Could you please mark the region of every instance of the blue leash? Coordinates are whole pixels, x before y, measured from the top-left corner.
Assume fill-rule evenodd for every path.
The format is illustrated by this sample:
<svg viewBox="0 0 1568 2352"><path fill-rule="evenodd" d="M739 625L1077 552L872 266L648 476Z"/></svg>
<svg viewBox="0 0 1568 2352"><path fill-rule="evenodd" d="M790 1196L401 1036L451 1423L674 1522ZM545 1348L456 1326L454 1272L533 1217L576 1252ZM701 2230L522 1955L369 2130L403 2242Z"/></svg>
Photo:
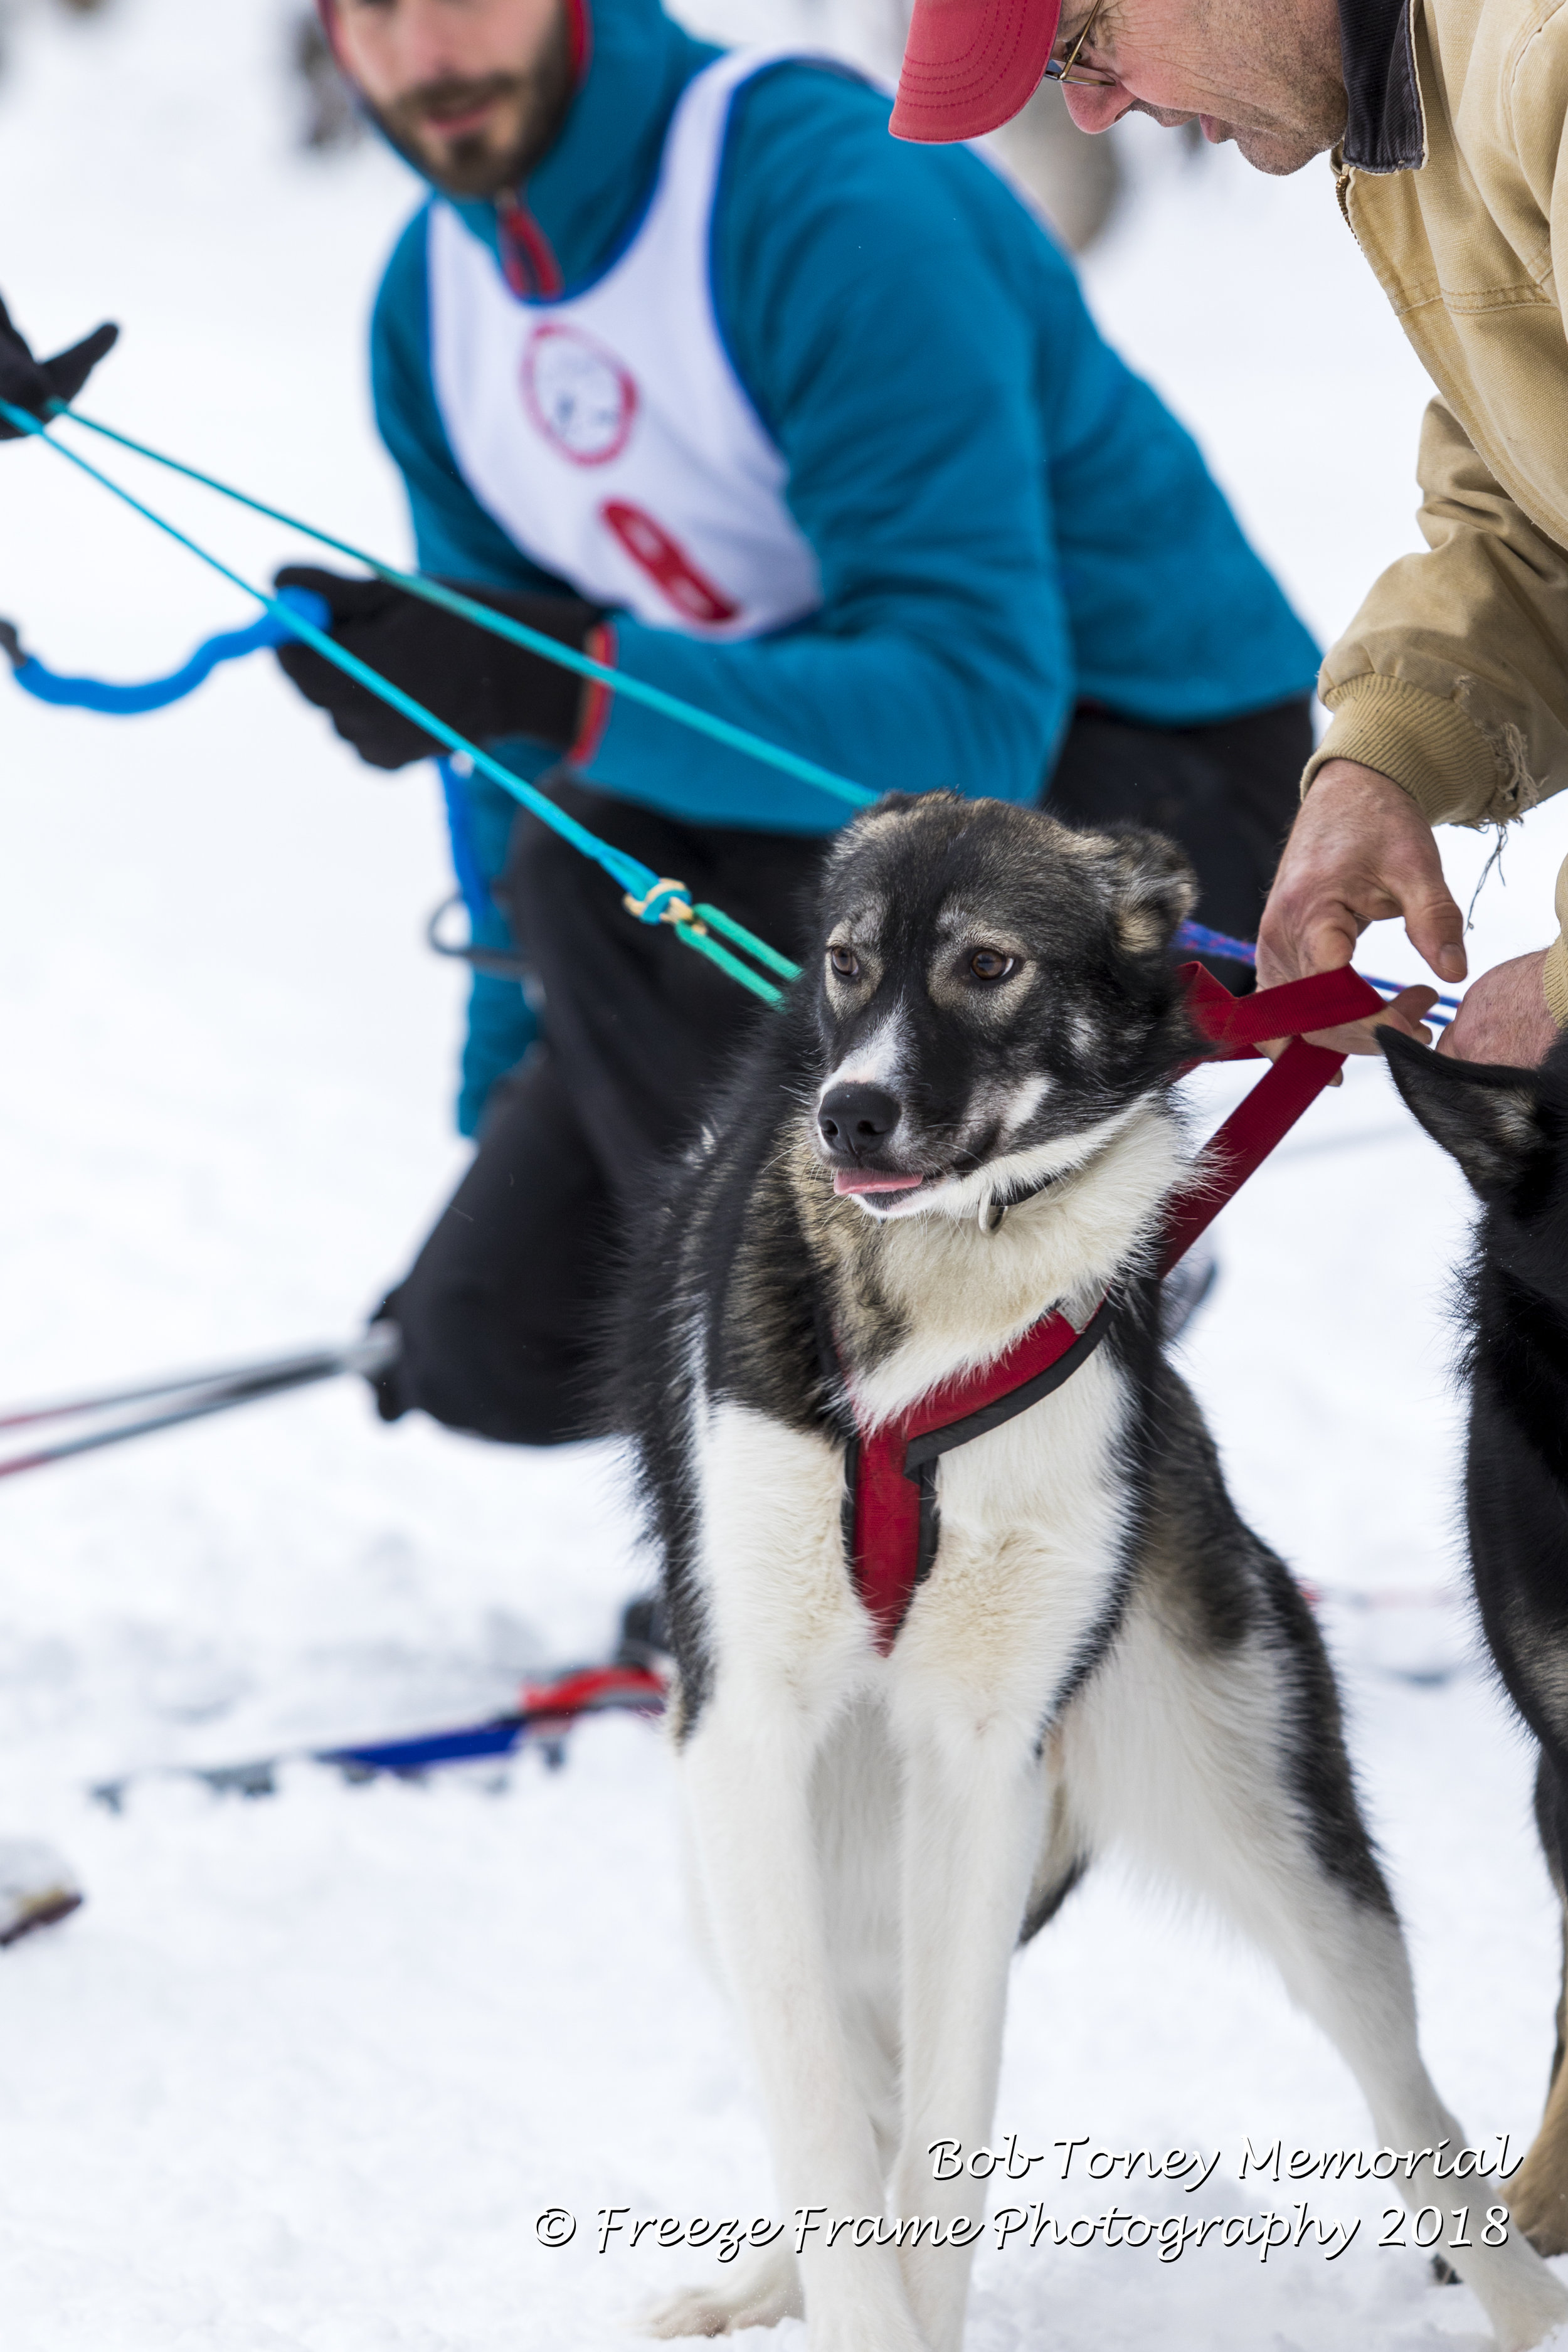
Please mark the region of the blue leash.
<svg viewBox="0 0 1568 2352"><path fill-rule="evenodd" d="M247 627L215 635L201 644L181 667L164 677L134 685L58 674L23 650L15 625L0 620L0 646L11 660L16 683L36 699L58 707L79 708L112 716L138 715L163 709L184 698L200 686L219 664L286 643L297 634L291 625L268 614ZM279 591L279 600L319 629L330 629L332 614L325 601L312 592L291 586Z"/></svg>

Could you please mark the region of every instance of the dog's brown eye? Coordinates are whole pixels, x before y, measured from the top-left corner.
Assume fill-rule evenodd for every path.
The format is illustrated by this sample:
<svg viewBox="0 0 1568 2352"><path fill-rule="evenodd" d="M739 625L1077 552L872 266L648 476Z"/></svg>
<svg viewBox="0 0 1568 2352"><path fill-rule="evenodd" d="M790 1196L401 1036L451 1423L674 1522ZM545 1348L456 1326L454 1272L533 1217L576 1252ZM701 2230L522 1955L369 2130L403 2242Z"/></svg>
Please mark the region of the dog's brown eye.
<svg viewBox="0 0 1568 2352"><path fill-rule="evenodd" d="M828 958L831 968L836 975L846 980L853 980L858 976L860 969L858 959L851 949L845 947L834 947L828 950Z"/></svg>
<svg viewBox="0 0 1568 2352"><path fill-rule="evenodd" d="M1015 959L995 950L982 948L973 954L970 961L970 969L975 977L984 982L994 982L1005 977L1015 969Z"/></svg>

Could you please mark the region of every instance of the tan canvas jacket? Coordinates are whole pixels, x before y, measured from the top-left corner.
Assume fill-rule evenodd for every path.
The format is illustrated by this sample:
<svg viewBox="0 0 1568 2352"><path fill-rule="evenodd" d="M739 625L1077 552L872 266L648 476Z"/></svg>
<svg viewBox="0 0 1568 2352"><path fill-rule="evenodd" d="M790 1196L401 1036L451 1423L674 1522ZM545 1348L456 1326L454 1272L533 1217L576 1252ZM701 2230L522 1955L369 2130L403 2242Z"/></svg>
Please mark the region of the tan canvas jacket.
<svg viewBox="0 0 1568 2352"><path fill-rule="evenodd" d="M1359 168L1340 150L1333 159L1342 209L1440 394L1427 411L1419 447L1420 524L1429 552L1404 557L1383 574L1322 667L1319 691L1333 717L1308 778L1329 758L1347 756L1389 775L1409 791L1432 822L1474 824L1512 817L1568 785L1568 354L1556 264L1568 257L1568 0L1414 0L1397 27L1415 73L1426 158L1418 168ZM1568 942L1561 937L1547 963L1547 997L1559 1024L1568 1024ZM1560 916L1568 916L1568 868L1558 885Z"/></svg>

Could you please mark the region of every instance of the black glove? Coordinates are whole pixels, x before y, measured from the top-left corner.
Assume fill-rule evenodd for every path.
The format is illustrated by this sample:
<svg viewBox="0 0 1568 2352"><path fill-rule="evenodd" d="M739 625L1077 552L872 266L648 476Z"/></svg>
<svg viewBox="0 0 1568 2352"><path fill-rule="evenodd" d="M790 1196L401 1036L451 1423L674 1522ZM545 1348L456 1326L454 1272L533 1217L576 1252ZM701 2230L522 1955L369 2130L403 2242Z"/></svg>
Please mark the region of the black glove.
<svg viewBox="0 0 1568 2352"><path fill-rule="evenodd" d="M279 572L275 585L310 589L332 608L334 640L462 733L481 743L516 734L564 751L578 734L584 682L578 675L379 579L349 578L312 567L290 566ZM300 641L279 647L279 661L306 698L329 711L336 730L373 766L393 770L443 748L425 731ZM602 610L574 598L509 592L447 583L478 601L580 651Z"/></svg>
<svg viewBox="0 0 1568 2352"><path fill-rule="evenodd" d="M43 420L51 399L68 404L77 395L97 362L103 358L118 339L118 326L105 322L77 345L43 362L35 359L26 342L12 322L4 302L0 299L0 399ZM0 417L0 439L24 438L22 430Z"/></svg>

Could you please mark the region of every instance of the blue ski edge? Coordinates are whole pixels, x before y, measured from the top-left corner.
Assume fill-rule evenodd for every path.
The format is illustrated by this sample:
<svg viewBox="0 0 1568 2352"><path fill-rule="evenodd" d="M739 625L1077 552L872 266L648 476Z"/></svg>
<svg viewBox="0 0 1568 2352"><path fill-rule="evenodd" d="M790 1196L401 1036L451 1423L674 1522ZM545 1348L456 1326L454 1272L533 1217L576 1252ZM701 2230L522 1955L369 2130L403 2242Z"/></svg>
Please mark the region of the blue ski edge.
<svg viewBox="0 0 1568 2352"><path fill-rule="evenodd" d="M510 1754L529 1725L527 1717L517 1716L498 1718L491 1723L405 1738L311 1752L313 1761L341 1769L407 1772L445 1762Z"/></svg>

